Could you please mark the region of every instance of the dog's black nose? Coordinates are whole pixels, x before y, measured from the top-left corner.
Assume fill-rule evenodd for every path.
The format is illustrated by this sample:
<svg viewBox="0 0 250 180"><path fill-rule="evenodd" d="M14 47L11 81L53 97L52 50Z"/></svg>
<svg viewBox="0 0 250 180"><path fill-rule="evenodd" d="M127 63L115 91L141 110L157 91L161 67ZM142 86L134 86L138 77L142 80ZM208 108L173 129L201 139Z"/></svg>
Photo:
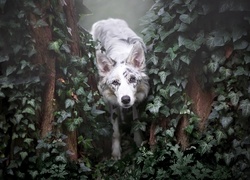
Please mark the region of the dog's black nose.
<svg viewBox="0 0 250 180"><path fill-rule="evenodd" d="M126 95L122 97L121 100L123 104L129 104L130 102L130 97Z"/></svg>

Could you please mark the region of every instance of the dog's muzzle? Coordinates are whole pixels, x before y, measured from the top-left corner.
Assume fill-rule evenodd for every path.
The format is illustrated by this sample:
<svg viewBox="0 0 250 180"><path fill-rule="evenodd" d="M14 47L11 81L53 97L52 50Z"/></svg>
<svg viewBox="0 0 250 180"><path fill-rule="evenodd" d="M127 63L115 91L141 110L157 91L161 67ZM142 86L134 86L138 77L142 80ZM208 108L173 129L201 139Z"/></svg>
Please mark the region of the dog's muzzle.
<svg viewBox="0 0 250 180"><path fill-rule="evenodd" d="M131 103L131 99L130 96L126 95L121 97L121 102L123 103L123 107L128 108L131 106L130 101Z"/></svg>

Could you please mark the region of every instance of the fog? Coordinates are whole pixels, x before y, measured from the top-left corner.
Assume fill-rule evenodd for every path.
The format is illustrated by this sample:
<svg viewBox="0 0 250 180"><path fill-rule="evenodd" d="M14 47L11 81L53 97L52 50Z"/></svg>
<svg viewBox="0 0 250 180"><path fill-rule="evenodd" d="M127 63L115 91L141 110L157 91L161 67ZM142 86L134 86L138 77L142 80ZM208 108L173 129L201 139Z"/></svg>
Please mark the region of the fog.
<svg viewBox="0 0 250 180"><path fill-rule="evenodd" d="M126 20L131 28L138 33L142 30L139 19L148 11L154 2L153 0L83 0L83 4L91 11L85 12L89 14L81 16L79 23L81 26L88 30L90 30L93 23L99 20L104 19L111 18L109 17L116 18L120 18Z"/></svg>

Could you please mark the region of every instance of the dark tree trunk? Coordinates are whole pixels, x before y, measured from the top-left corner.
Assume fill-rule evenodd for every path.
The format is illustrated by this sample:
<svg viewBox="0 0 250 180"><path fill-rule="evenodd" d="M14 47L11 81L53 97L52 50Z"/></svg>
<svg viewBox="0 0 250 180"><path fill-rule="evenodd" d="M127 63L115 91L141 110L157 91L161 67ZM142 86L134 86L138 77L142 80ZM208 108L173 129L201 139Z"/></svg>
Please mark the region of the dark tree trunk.
<svg viewBox="0 0 250 180"><path fill-rule="evenodd" d="M67 24L67 28L70 30L68 30L71 36L71 40L70 44L71 48L71 54L77 56L81 56L80 45L79 41L80 42L78 29L77 24L77 18L75 8L75 1L69 0L65 0L66 5L63 8L64 11L66 16ZM68 137L67 140L67 144L68 150L70 150L72 154L71 155L71 160L77 160L78 156L77 145L77 131L75 130L71 132L67 132Z"/></svg>
<svg viewBox="0 0 250 180"><path fill-rule="evenodd" d="M35 39L37 52L34 61L37 64L41 64L45 67L46 71L45 75L46 81L44 88L44 93L42 99L42 106L41 129L41 137L44 138L47 134L53 130L54 113L55 109L54 105L55 103L55 93L56 71L56 57L48 49L49 44L53 39L52 26L45 26L39 27L31 26L32 34L33 38ZM66 17L68 33L70 34L71 40L69 43L71 47L71 54L76 56L80 56L81 52L79 42L80 42L77 24L77 17L75 13L74 1L70 0L64 0L65 4L58 2L58 9L62 10ZM71 160L77 160L77 132L76 130L72 132L65 132L68 136L66 143L67 143L67 148L71 153ZM45 12L49 9L51 5L49 0L45 6L40 4L39 2L36 4L39 8L41 12ZM34 14L30 14L30 20L35 23L42 18ZM45 21L46 23L46 19L42 19Z"/></svg>
<svg viewBox="0 0 250 180"><path fill-rule="evenodd" d="M32 35L35 40L35 47L37 52L35 56L34 63L44 65L46 70L46 83L44 87L44 91L42 99L42 107L41 128L41 138L45 137L48 133L52 131L53 127L54 115L54 100L55 82L56 72L55 67L56 57L48 50L48 46L52 39L52 30L50 26L36 27L33 25L31 25ZM35 23L41 18L34 14L30 14L30 19L33 24L37 24ZM39 6L42 13L43 12L48 8L50 4L48 2L46 6L41 6L37 4L38 8Z"/></svg>

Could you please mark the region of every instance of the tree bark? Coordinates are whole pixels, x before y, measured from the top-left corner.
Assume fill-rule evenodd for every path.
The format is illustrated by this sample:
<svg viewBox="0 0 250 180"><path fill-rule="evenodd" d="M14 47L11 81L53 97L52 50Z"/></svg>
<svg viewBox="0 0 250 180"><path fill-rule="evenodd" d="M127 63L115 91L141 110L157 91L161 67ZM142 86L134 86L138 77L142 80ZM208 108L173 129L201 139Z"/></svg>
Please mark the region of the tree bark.
<svg viewBox="0 0 250 180"><path fill-rule="evenodd" d="M39 17L38 17L34 14L30 13L30 19L32 23L31 25L31 29L32 35L35 40L36 41L35 46L37 52L34 58L34 63L37 64L44 65L46 70L46 76L45 74L46 82L46 83L44 87L44 93L42 99L42 107L41 128L41 138L45 137L48 133L52 131L53 127L54 115L54 103L55 81L56 74L55 65L56 59L53 55L48 49L48 46L52 39L52 30L50 26L45 26L39 27L35 26L36 22L41 18ZM40 8L41 12L45 12L45 10L49 7L49 3L48 2L46 6L41 7L37 4Z"/></svg>
<svg viewBox="0 0 250 180"><path fill-rule="evenodd" d="M194 63L191 69L191 73L190 73L188 82L186 90L188 95L192 100L193 101L192 108L193 110L201 119L199 123L199 129L201 132L205 130L207 119L211 111L212 107L212 103L214 98L214 94L211 89L203 89L198 81L196 77L200 76L199 75L199 73L197 73L195 69L199 69L203 67L199 66L195 63Z"/></svg>
<svg viewBox="0 0 250 180"><path fill-rule="evenodd" d="M69 0L65 0L65 4L63 7L64 12L66 16L67 24L67 28L69 33L71 37L70 45L71 49L71 54L76 56L80 56L81 55L80 46L80 42L78 29L77 24L77 18L75 8L75 1ZM67 132L67 135L68 137L66 141L68 150L71 152L70 156L71 160L75 161L78 157L77 144L77 131L75 130L71 132Z"/></svg>

